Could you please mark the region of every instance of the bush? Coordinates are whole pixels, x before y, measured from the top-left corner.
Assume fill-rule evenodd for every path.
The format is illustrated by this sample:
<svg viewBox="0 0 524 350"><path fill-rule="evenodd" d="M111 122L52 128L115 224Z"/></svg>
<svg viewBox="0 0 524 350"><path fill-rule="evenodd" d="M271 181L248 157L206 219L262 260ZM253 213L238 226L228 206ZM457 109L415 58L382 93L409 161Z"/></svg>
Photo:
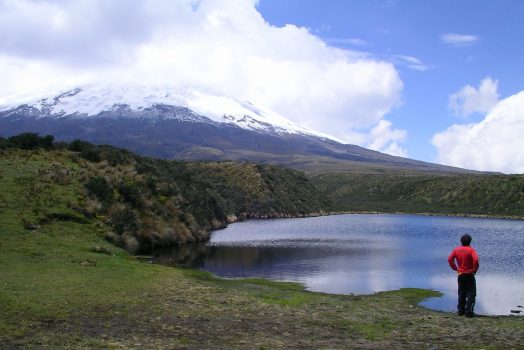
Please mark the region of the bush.
<svg viewBox="0 0 524 350"><path fill-rule="evenodd" d="M138 228L138 221L136 215L132 210L125 209L121 209L113 212L111 216L111 224L115 233L121 237L125 232L134 233Z"/></svg>
<svg viewBox="0 0 524 350"><path fill-rule="evenodd" d="M85 150L92 149L93 147L93 145L88 142L80 140L77 139L77 140L72 141L69 145L69 150L75 152L81 152Z"/></svg>
<svg viewBox="0 0 524 350"><path fill-rule="evenodd" d="M8 148L10 144L8 140L0 136L0 149L6 149Z"/></svg>
<svg viewBox="0 0 524 350"><path fill-rule="evenodd" d="M100 151L97 147L88 142L80 140L73 140L69 145L68 150L75 152L80 152L80 156L85 159L92 162L100 162L101 160Z"/></svg>
<svg viewBox="0 0 524 350"><path fill-rule="evenodd" d="M127 151L123 149L119 149L108 145L101 145L96 147L100 152L101 158L107 161L111 166L115 166L121 164L125 164L129 163L133 157L133 155Z"/></svg>
<svg viewBox="0 0 524 350"><path fill-rule="evenodd" d="M85 186L87 190L96 196L100 201L105 203L110 202L113 196L113 191L106 179L101 176L91 178L88 182L87 182Z"/></svg>
<svg viewBox="0 0 524 350"><path fill-rule="evenodd" d="M143 203L141 198L140 191L136 183L130 181L128 182L123 182L119 183L118 188L117 186L118 191L121 195L125 202L126 202L137 208L141 208Z"/></svg>
<svg viewBox="0 0 524 350"><path fill-rule="evenodd" d="M92 149L85 149L81 151L80 156L85 159L92 162L100 162L101 160L100 152L96 149L94 148L90 148Z"/></svg>
<svg viewBox="0 0 524 350"><path fill-rule="evenodd" d="M53 147L54 136L48 135L41 137L36 133L23 133L18 135L10 137L8 140L10 144L10 146L22 149L31 150L41 148L52 149Z"/></svg>
<svg viewBox="0 0 524 350"><path fill-rule="evenodd" d="M69 144L63 141L59 141L54 143L54 148L58 150L64 150L69 149Z"/></svg>

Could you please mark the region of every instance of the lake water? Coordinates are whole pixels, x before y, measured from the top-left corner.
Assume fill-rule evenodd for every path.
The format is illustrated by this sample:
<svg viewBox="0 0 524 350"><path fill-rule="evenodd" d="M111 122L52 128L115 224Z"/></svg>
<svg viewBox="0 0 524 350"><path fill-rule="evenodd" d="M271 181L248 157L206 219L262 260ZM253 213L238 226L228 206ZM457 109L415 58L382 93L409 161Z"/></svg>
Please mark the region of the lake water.
<svg viewBox="0 0 524 350"><path fill-rule="evenodd" d="M408 287L432 289L443 293L444 297L428 299L421 304L436 310L456 311L456 274L448 267L447 258L452 249L459 244L461 234L468 233L473 237L472 245L480 256L480 269L477 275L477 300L475 312L479 314L496 315L507 315L513 310L521 310L524 315L524 229L524 221L447 217L434 217L403 215L338 215L322 217L297 219L256 220L233 224L223 230L214 232L208 244L189 245L155 253L155 262L168 265L182 265L200 268L224 277L262 277L276 280L301 282L310 290L330 293L349 294L366 294Z"/></svg>

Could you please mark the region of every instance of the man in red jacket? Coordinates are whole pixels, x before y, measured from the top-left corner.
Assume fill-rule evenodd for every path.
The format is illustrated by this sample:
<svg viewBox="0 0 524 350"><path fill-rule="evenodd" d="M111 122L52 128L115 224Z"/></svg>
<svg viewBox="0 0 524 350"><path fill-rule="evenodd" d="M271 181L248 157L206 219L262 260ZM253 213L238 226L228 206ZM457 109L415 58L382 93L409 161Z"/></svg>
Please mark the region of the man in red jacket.
<svg viewBox="0 0 524 350"><path fill-rule="evenodd" d="M459 316L464 315L467 317L473 317L476 293L476 287L475 274L479 268L479 259L477 253L470 245L472 239L470 235L464 234L460 240L462 245L455 248L448 257L448 263L453 270L457 271L458 277L458 303L457 307ZM454 263L457 262L458 266Z"/></svg>

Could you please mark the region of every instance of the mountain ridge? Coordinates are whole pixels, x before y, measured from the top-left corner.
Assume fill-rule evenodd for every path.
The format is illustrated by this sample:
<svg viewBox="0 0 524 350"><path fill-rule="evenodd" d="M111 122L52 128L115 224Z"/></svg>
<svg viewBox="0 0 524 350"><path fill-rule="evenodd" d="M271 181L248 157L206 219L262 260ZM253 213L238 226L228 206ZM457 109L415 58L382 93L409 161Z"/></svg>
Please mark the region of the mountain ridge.
<svg viewBox="0 0 524 350"><path fill-rule="evenodd" d="M99 144L108 144L129 149L140 154L168 159L199 160L231 160L265 162L281 165L312 173L340 172L381 173L477 173L474 171L393 156L344 143L335 138L309 130L291 122L271 111L248 102L243 102L222 96L207 94L194 90L165 89L149 90L125 85L114 91L111 86L87 89L77 88L64 91L51 97L27 98L25 103L20 100L4 101L0 109L0 128L6 137L24 132L35 132L54 135L58 140L70 141L80 139Z"/></svg>
<svg viewBox="0 0 524 350"><path fill-rule="evenodd" d="M159 87L144 85L118 84L105 84L99 85L90 84L68 89L49 95L36 94L9 98L0 104L0 112L12 110L22 106L34 109L35 116L39 118L46 117L59 118L68 116L78 118L96 118L107 115L108 112L116 112L123 107L127 107L128 111L140 112L156 106L175 106L191 110L197 120L204 117L215 122L231 124L247 129L280 133L303 133L336 140L336 138L310 130L288 120L273 111L261 106L256 106L248 101L242 101L222 95L199 91L194 88L183 88L172 86ZM133 117L131 113L128 117Z"/></svg>

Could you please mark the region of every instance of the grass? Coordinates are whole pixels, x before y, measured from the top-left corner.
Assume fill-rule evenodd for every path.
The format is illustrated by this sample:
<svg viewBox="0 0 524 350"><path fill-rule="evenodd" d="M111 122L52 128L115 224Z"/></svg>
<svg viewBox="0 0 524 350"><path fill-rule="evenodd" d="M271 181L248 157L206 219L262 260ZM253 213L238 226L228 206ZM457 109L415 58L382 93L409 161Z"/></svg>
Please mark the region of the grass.
<svg viewBox="0 0 524 350"><path fill-rule="evenodd" d="M428 310L417 306L418 301L439 294L428 290L410 289L364 296L323 294L305 291L301 285L260 279L220 279L206 272L148 264L109 244L104 239L107 227L94 219L76 220L75 207L84 199L74 176L60 184L49 182L42 176L56 159L43 152L33 152L26 156L10 157L0 156L0 344L2 349L35 348L72 349L120 349L124 348L169 349L242 348L263 349L286 348L421 348L524 348L524 317L484 317L466 319L450 314ZM64 169L76 170L76 165L65 157L59 157Z"/></svg>
<svg viewBox="0 0 524 350"><path fill-rule="evenodd" d="M481 174L437 175L375 174L333 173L320 175L312 178L312 182L328 196L336 209L344 211L367 211L421 213L432 213L452 215L471 215L516 218L524 219L524 175L493 175Z"/></svg>

